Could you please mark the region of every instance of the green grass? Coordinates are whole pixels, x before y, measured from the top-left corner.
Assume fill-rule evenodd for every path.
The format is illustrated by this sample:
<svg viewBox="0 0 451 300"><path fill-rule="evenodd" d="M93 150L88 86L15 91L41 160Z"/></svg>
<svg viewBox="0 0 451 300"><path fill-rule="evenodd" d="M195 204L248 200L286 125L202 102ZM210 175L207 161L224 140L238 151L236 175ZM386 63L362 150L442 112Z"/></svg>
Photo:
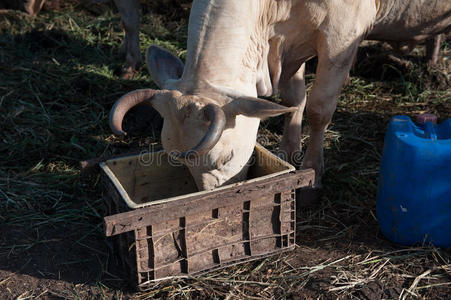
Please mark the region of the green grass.
<svg viewBox="0 0 451 300"><path fill-rule="evenodd" d="M6 257L21 267L0 267L0 295L8 297L48 295L77 299L130 296L145 299L156 297L188 298L269 297L283 298L298 295L332 298L340 297L361 297L366 285L372 282L383 284L399 293L447 295L449 291L450 253L431 247L399 248L383 240L378 232L375 214L375 194L385 126L394 114L414 115L423 111L435 112L441 120L451 117L451 92L449 88L431 89L429 79L437 74L449 77L448 70L436 70L429 74L425 65L416 62L406 74L387 62L384 71L374 78L362 76L362 69L372 65L361 65L353 74L349 85L344 87L334 119L326 134L325 150L326 166L323 197L317 205L302 211L298 225L299 247L294 252L231 268L197 278L162 283L146 293L133 293L121 286L122 281L108 274L108 241L103 237L102 220L105 213L98 176L80 177L79 161L100 156L105 153L124 153L158 142L157 136L134 136L121 140L112 135L108 126L108 113L113 102L124 93L142 87L155 87L144 68L131 80L122 80L117 77L124 59L117 55L123 35L118 16L109 8L94 16L78 5L75 9L68 7L59 12L46 12L33 19L19 12L9 12L0 16L0 227L6 228L0 241L0 256ZM27 287L9 292L1 287L15 281L19 286L27 275L58 280L58 273L41 277L32 272L36 251L45 251L61 241L73 248L57 261L62 272L73 266L88 269L96 262L100 265L87 280L78 281L66 276L61 279L67 283L57 288ZM154 43L165 47L185 59L186 21L177 22L160 15L146 15L141 21L141 50ZM281 134L281 118L263 122L260 132L271 150L277 149ZM11 238L7 235L14 229L26 237ZM418 285L413 286L414 280L430 268L432 272L420 278ZM449 57L450 41L442 47ZM309 90L315 76L308 75ZM82 249L92 254L78 254Z"/></svg>

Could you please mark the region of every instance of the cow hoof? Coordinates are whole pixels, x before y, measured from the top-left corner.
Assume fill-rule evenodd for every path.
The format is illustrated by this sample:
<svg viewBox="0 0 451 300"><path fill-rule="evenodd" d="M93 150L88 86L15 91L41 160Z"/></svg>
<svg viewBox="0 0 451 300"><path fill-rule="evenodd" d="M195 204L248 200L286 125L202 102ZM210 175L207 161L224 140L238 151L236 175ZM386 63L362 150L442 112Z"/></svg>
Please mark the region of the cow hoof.
<svg viewBox="0 0 451 300"><path fill-rule="evenodd" d="M321 197L323 192L323 188L318 185L313 186L315 187L311 187L299 189L296 190L296 205L297 209L299 209L318 206Z"/></svg>

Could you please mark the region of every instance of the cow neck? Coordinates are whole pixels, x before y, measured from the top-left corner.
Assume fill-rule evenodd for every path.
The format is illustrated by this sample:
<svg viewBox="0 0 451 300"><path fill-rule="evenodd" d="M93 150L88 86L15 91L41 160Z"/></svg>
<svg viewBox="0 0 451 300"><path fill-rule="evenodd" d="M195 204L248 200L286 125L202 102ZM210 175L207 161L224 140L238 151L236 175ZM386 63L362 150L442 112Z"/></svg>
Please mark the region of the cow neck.
<svg viewBox="0 0 451 300"><path fill-rule="evenodd" d="M262 52L253 56L248 53L250 48L255 48L255 51L263 52L255 46L255 29L258 24L259 12L261 5L251 1L224 1L220 0L204 1L194 1L189 21L187 53L186 63L182 80L183 89L187 91L198 90L209 86L222 87L238 90L250 96L256 96L256 60L261 59ZM252 61L248 62L250 56Z"/></svg>

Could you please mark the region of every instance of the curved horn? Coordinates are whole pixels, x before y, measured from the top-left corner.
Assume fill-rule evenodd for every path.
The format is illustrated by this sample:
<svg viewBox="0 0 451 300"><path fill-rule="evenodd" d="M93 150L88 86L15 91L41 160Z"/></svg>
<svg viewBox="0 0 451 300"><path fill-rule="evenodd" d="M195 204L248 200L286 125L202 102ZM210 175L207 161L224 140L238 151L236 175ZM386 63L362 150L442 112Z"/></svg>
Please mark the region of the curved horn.
<svg viewBox="0 0 451 300"><path fill-rule="evenodd" d="M216 145L224 130L226 122L226 117L221 107L217 105L213 104L209 104L205 106L204 111L207 119L211 122L207 132L201 140L196 146L189 150L175 155L176 158L187 159L190 155L194 154L201 155L207 152Z"/></svg>
<svg viewBox="0 0 451 300"><path fill-rule="evenodd" d="M111 130L117 135L127 135L122 129L122 122L125 115L131 108L147 100L150 100L154 95L163 92L159 90L147 89L140 89L128 93L124 95L119 99L115 103L110 111L109 122Z"/></svg>

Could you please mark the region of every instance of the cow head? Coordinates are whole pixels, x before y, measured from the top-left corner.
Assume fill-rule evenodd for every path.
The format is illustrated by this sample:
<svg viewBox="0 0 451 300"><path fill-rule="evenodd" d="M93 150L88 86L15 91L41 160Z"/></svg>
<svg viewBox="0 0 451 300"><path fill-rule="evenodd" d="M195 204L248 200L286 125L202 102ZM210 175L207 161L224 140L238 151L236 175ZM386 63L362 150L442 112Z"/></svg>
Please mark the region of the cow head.
<svg viewBox="0 0 451 300"><path fill-rule="evenodd" d="M150 46L147 52L147 64L152 78L162 90L145 89L132 91L118 99L110 112L110 126L115 134L122 135L126 134L122 129L122 120L128 110L140 103L147 103L156 109L164 119L163 129L161 135L163 146L165 150L188 166L200 190L212 189L221 185L243 180L247 172L247 163L252 154L260 119L293 111L297 108L289 108L258 98L242 96L231 96L224 92L216 91L199 91L187 94L183 93L182 84L180 77L183 72L183 63L176 57L167 51L155 46Z"/></svg>

